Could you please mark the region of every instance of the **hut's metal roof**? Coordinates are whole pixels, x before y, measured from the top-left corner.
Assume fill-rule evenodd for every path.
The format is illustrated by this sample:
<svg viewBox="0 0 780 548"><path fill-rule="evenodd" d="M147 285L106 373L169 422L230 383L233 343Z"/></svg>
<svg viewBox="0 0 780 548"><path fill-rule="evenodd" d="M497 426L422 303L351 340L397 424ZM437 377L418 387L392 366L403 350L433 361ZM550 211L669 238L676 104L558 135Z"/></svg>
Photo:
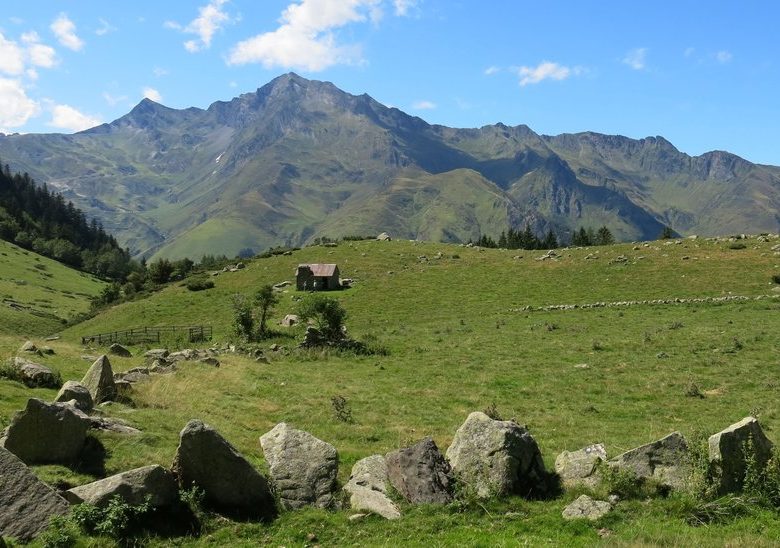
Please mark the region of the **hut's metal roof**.
<svg viewBox="0 0 780 548"><path fill-rule="evenodd" d="M300 264L298 268L305 267L310 268L314 276L319 277L327 277L334 276L336 272L337 266L336 264L328 264L312 263L310 264Z"/></svg>

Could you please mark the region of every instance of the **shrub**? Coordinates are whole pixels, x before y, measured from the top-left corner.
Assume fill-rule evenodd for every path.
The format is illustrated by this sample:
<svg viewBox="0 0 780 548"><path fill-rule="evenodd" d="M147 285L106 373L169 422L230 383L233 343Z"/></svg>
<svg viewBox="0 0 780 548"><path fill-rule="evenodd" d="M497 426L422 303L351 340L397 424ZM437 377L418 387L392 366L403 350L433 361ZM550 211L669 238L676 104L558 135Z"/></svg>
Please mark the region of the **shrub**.
<svg viewBox="0 0 780 548"><path fill-rule="evenodd" d="M212 280L205 278L190 278L186 284L187 289L191 291L200 291L209 289L213 288L215 284Z"/></svg>
<svg viewBox="0 0 780 548"><path fill-rule="evenodd" d="M495 402L490 402L492 403L483 410L484 414L494 420L503 420L496 406Z"/></svg>
<svg viewBox="0 0 780 548"><path fill-rule="evenodd" d="M312 294L302 300L299 307L299 314L301 321L305 322L309 320L313 320L317 328L328 340L333 341L340 340L343 336L343 330L344 322L347 316L347 312L337 300L317 294Z"/></svg>
<svg viewBox="0 0 780 548"><path fill-rule="evenodd" d="M72 520L86 533L92 535L104 535L116 539L126 539L135 535L138 531L144 520L153 510L148 497L146 501L138 505L129 505L118 496L114 496L105 507L101 508L91 504L85 503L75 506L72 510Z"/></svg>
<svg viewBox="0 0 780 548"><path fill-rule="evenodd" d="M38 540L44 548L70 548L76 545L76 536L72 525L65 516L55 516L50 519L48 528L38 537Z"/></svg>
<svg viewBox="0 0 780 548"><path fill-rule="evenodd" d="M250 341L253 332L254 322L251 306L246 296L236 293L233 297L232 302L234 313L234 332L240 337Z"/></svg>
<svg viewBox="0 0 780 548"><path fill-rule="evenodd" d="M340 395L336 395L331 398L331 403L335 418L339 421L350 424L354 422L351 407L347 399Z"/></svg>

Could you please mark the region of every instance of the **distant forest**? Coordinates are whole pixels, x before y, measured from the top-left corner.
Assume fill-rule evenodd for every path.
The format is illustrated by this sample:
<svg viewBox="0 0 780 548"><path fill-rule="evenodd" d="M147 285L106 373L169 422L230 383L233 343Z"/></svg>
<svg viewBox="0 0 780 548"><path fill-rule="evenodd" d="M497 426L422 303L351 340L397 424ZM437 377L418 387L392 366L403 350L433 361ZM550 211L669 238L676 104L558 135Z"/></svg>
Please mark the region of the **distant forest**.
<svg viewBox="0 0 780 548"><path fill-rule="evenodd" d="M28 174L11 173L7 163L0 174L0 238L78 269L112 280L123 280L133 268L137 268L128 251L121 248L113 236L109 235L95 219L89 221L83 212L75 207L73 203L65 200L61 194L49 191L46 185L37 185Z"/></svg>
<svg viewBox="0 0 780 548"><path fill-rule="evenodd" d="M482 235L474 244L488 248L521 249L531 250L538 249L554 249L563 244L551 229L545 236L541 238L532 232L530 225L526 225L525 230L515 230L511 228L504 232L495 240L491 236ZM574 232L571 238L571 245L576 246L609 245L615 242L614 238L611 232L605 225L597 230L582 227Z"/></svg>

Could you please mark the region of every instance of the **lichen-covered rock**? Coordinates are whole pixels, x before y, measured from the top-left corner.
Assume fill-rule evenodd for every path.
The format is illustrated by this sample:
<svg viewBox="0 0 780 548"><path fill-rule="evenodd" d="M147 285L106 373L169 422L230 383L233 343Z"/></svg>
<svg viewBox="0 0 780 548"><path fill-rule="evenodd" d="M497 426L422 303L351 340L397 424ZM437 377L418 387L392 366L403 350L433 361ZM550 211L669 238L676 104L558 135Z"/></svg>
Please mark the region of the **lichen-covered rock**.
<svg viewBox="0 0 780 548"><path fill-rule="evenodd" d="M112 497L118 496L127 504L136 505L141 504L148 500L153 507L170 507L178 502L178 486L172 473L159 465L150 465L117 474L94 482L73 488L67 491L65 496L71 504L87 503L102 507L106 506Z"/></svg>
<svg viewBox="0 0 780 548"><path fill-rule="evenodd" d="M118 343L112 343L109 348L109 353L121 357L131 357L132 355L129 349Z"/></svg>
<svg viewBox="0 0 780 548"><path fill-rule="evenodd" d="M612 510L612 506L609 502L596 500L587 495L583 494L574 501L565 507L562 513L563 518L567 520L582 519L586 519L591 521L595 521L607 514Z"/></svg>
<svg viewBox="0 0 780 548"><path fill-rule="evenodd" d="M60 378L49 368L43 365L35 363L16 356L13 360L13 367L18 371L22 381L27 386L33 388L39 387L48 388L59 388L61 384Z"/></svg>
<svg viewBox="0 0 780 548"><path fill-rule="evenodd" d="M28 464L37 464L52 463L69 464L76 460L83 448L89 423L88 418L66 403L48 403L34 398L29 399L25 410L16 414L0 440L0 444Z"/></svg>
<svg viewBox="0 0 780 548"><path fill-rule="evenodd" d="M526 495L543 493L547 488L547 476L541 454L536 442L527 429L511 421L500 421L492 419L482 412L473 412L457 431L451 445L447 450L446 455L457 481L466 489L470 489L480 498L513 494Z"/></svg>
<svg viewBox="0 0 780 548"><path fill-rule="evenodd" d="M58 393L55 399L56 402L68 402L75 399L75 406L82 411L87 413L91 411L93 407L93 402L92 397L88 389L80 383L76 381L66 381Z"/></svg>
<svg viewBox="0 0 780 548"><path fill-rule="evenodd" d="M380 455L374 455L360 460L353 466L350 478L344 489L350 496L350 507L356 510L369 511L388 519L398 519L401 515L397 505L387 496L388 472L385 458Z"/></svg>
<svg viewBox="0 0 780 548"><path fill-rule="evenodd" d="M269 465L271 478L275 485L282 504L286 508L294 509L309 505L325 508L333 506L338 468L338 453L333 446L304 431L294 429L285 423L279 423L273 429L262 436L260 441L266 460Z"/></svg>
<svg viewBox="0 0 780 548"><path fill-rule="evenodd" d="M69 505L66 500L37 478L33 472L16 456L0 446L0 537L10 537L22 542L29 541L46 528L51 517L67 513Z"/></svg>
<svg viewBox="0 0 780 548"><path fill-rule="evenodd" d="M81 382L89 390L95 405L105 401L113 400L116 396L116 388L114 382L112 367L108 358L105 354L96 359L85 375Z"/></svg>
<svg viewBox="0 0 780 548"><path fill-rule="evenodd" d="M712 472L718 484L718 491L722 494L740 491L743 486L747 465L745 449L752 450L752 459L759 470L764 468L766 464L771 457L773 444L765 435L758 421L753 417L747 417L736 423L731 425L722 431L711 436L708 441L709 459Z"/></svg>
<svg viewBox="0 0 780 548"><path fill-rule="evenodd" d="M594 487L600 482L600 475L598 469L600 463L607 460L606 450L602 444L594 444L573 452L565 451L558 455L555 462L555 470L561 479L563 486L569 488L579 486Z"/></svg>
<svg viewBox="0 0 780 548"><path fill-rule="evenodd" d="M180 442L172 467L181 488L188 489L195 485L203 489L206 503L219 511L240 517L269 518L276 514L274 499L266 479L226 440L214 429L198 420L190 420L180 434Z"/></svg>
<svg viewBox="0 0 780 548"><path fill-rule="evenodd" d="M674 432L661 439L653 442L630 450L608 461L609 466L628 471L641 479L652 479L660 484L676 490L680 490L685 488L691 472L690 465L688 444L684 436L678 432Z"/></svg>
<svg viewBox="0 0 780 548"><path fill-rule="evenodd" d="M447 504L453 500L454 481L449 463L445 460L432 438L427 437L411 447L401 449L387 454L385 458L389 480L395 489L408 501L414 504L423 504L432 503Z"/></svg>
<svg viewBox="0 0 780 548"><path fill-rule="evenodd" d="M39 353L39 349L38 348L32 341L28 340L20 347L20 352L33 353Z"/></svg>

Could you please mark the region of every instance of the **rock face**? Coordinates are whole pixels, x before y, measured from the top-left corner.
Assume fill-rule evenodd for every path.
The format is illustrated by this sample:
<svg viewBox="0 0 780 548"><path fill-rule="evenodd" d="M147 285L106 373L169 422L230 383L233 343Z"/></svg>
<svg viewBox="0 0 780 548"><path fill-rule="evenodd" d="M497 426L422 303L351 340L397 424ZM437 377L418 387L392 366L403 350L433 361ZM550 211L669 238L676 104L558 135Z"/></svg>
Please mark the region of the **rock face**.
<svg viewBox="0 0 780 548"><path fill-rule="evenodd" d="M759 468L763 468L771 457L773 443L765 435L757 420L753 417L747 417L710 437L708 441L709 460L711 468L718 483L718 489L721 494L740 491L743 486L747 464L743 448L751 444L755 463Z"/></svg>
<svg viewBox="0 0 780 548"><path fill-rule="evenodd" d="M66 381L58 393L55 399L55 402L68 402L75 399L75 406L82 411L87 412L91 411L93 407L93 401L89 390L84 386L78 382L74 381Z"/></svg>
<svg viewBox="0 0 780 548"><path fill-rule="evenodd" d="M89 391L95 405L105 401L112 400L116 395L116 389L114 382L113 373L109 359L105 354L96 359L85 375L81 382Z"/></svg>
<svg viewBox="0 0 780 548"><path fill-rule="evenodd" d="M13 366L20 374L25 385L32 388L38 387L51 388L58 388L60 385L59 377L49 368L40 364L34 363L19 357L15 357L13 361Z"/></svg>
<svg viewBox="0 0 780 548"><path fill-rule="evenodd" d="M427 437L413 446L386 454L387 474L392 485L405 499L414 504L438 503L445 504L453 501L453 492L454 482L450 466L445 459L432 439Z"/></svg>
<svg viewBox="0 0 780 548"><path fill-rule="evenodd" d="M131 357L132 353L127 348L122 345L118 343L112 343L109 348L109 353L117 356L124 357Z"/></svg>
<svg viewBox="0 0 780 548"><path fill-rule="evenodd" d="M496 421L481 412L473 412L456 432L452 445L448 448L446 455L457 481L475 492L478 497L483 498L512 494L526 495L545 491L546 473L540 451L536 442L527 429L511 421Z"/></svg>
<svg viewBox="0 0 780 548"><path fill-rule="evenodd" d="M582 485L593 488L597 485L600 480L600 475L597 470L599 463L607 460L606 450L602 444L595 444L573 452L564 451L556 457L555 466L556 472L560 477L564 486L569 488Z"/></svg>
<svg viewBox="0 0 780 548"><path fill-rule="evenodd" d="M29 399L25 410L16 415L0 440L0 444L27 464L38 463L56 463L69 464L76 459L83 448L89 423L82 414L69 405L62 403L47 403L38 399Z"/></svg>
<svg viewBox="0 0 780 548"><path fill-rule="evenodd" d="M338 453L334 447L306 432L289 427L286 423L279 423L273 429L262 436L260 441L266 460L269 464L271 477L284 508L294 509L309 505L325 508L333 506L338 468Z"/></svg>
<svg viewBox="0 0 780 548"><path fill-rule="evenodd" d="M688 462L688 448L687 441L681 433L673 432L660 440L632 449L610 460L608 464L619 469L628 470L641 479L651 479L674 489L683 489L690 475L690 466Z"/></svg>
<svg viewBox="0 0 780 548"><path fill-rule="evenodd" d="M612 506L609 502L596 500L588 496L583 494L565 508L562 513L563 518L567 520L582 519L593 521L597 520L607 514L612 510Z"/></svg>
<svg viewBox="0 0 780 548"><path fill-rule="evenodd" d="M204 490L206 502L213 507L226 513L240 517L270 518L276 514L273 496L269 488L268 483L236 449L211 427L198 420L191 420L180 433L180 442L172 467L181 488L188 489L193 485L197 485Z"/></svg>
<svg viewBox="0 0 780 548"><path fill-rule="evenodd" d="M137 505L143 503L148 495L151 506L164 507L174 505L178 500L178 487L172 473L159 465L150 465L125 472L68 490L65 496L70 503L77 504L84 502L102 507L106 506L112 497L118 496L125 502L132 505Z"/></svg>
<svg viewBox="0 0 780 548"><path fill-rule="evenodd" d="M23 462L9 451L0 447L0 537L11 537L26 543L47 527L51 517L64 514L68 511L68 503L52 489L38 479Z"/></svg>
<svg viewBox="0 0 780 548"><path fill-rule="evenodd" d="M398 508L387 495L388 472L385 458L380 455L374 455L360 460L353 466L350 478L344 489L350 496L350 508L361 511L369 511L388 519L398 519L401 515Z"/></svg>

